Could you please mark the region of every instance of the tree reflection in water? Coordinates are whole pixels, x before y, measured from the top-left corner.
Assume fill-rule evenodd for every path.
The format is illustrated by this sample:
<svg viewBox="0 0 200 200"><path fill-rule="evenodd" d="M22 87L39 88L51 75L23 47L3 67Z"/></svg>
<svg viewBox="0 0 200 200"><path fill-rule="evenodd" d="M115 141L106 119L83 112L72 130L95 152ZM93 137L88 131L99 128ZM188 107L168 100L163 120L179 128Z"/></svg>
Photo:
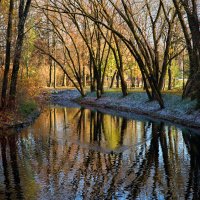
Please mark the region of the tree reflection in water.
<svg viewBox="0 0 200 200"><path fill-rule="evenodd" d="M5 192L5 198L8 199L23 199L23 194L20 182L20 178L19 169L17 158L17 152L16 135L12 135L12 136L7 137L1 136L3 137L0 137L1 150L2 162L4 178ZM9 152L8 150L9 148Z"/></svg>
<svg viewBox="0 0 200 200"><path fill-rule="evenodd" d="M1 150L0 181L0 199L73 199L77 198L84 199L145 199L149 198L154 199L200 199L200 193L199 182L200 178L200 154L198 148L200 144L200 136L197 135L187 130L182 131L174 127L167 126L163 123L157 123L149 121L141 121L123 118L113 115L104 114L99 112L76 108L50 108L45 111L33 125L18 134L13 131L6 135L1 134L0 141Z"/></svg>

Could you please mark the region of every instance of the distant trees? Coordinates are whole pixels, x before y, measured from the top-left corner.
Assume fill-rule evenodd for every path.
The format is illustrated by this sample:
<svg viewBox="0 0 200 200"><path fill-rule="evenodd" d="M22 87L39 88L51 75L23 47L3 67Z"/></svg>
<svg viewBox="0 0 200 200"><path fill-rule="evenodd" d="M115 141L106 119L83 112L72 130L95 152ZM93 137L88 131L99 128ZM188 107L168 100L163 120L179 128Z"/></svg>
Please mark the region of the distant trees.
<svg viewBox="0 0 200 200"><path fill-rule="evenodd" d="M47 19L49 24L51 28L51 35L53 36L52 41L52 45L47 44L45 44L47 48L43 47L44 43L42 42L35 45L43 54L45 54L54 62L59 66L67 77L72 83L75 88L80 92L82 96L85 96L85 92L83 87L83 83L82 72L85 58L84 54L87 53L84 48L83 41L78 37L74 26L68 18L60 13L56 12L56 13L52 10L45 9L38 5L39 10L41 10ZM52 5L57 5L54 3L52 3L47 6L52 8Z"/></svg>

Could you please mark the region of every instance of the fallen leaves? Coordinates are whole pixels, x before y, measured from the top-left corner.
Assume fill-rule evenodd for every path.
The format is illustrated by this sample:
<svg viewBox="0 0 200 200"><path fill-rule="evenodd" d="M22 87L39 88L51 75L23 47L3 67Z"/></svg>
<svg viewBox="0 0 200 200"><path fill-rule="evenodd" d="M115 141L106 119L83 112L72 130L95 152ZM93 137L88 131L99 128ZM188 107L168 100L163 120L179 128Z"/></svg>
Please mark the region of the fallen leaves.
<svg viewBox="0 0 200 200"><path fill-rule="evenodd" d="M15 111L6 110L4 111L0 111L0 128L9 127L11 127L17 124L18 124L22 123L23 119L22 118L18 113L19 112Z"/></svg>

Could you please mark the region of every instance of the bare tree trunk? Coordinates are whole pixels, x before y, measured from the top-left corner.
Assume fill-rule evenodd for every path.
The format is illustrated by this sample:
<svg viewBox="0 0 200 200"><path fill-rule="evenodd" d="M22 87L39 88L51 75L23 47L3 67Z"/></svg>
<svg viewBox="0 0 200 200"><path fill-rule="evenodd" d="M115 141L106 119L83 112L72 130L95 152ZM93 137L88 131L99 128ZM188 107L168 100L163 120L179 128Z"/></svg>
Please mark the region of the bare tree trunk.
<svg viewBox="0 0 200 200"><path fill-rule="evenodd" d="M7 93L8 81L8 77L10 66L11 49L12 35L12 21L13 15L14 1L12 0L10 0L9 14L8 19L7 33L6 44L6 51L5 68L3 80L2 92L1 101L1 107L4 108L6 107L6 99Z"/></svg>
<svg viewBox="0 0 200 200"><path fill-rule="evenodd" d="M142 73L143 81L144 82L144 89L146 91L149 101L152 101L153 99L152 95L151 95L150 91L149 92L148 83L147 83L147 78L145 76L144 73ZM139 83L139 80L138 80ZM138 85L140 85L138 84ZM138 87L139 87L139 86Z"/></svg>
<svg viewBox="0 0 200 200"><path fill-rule="evenodd" d="M26 63L26 77L29 78L29 62L27 58Z"/></svg>
<svg viewBox="0 0 200 200"><path fill-rule="evenodd" d="M24 38L24 32L26 19L28 14L31 3L31 0L27 0L26 3L26 5L23 4L25 4L23 0L20 0L19 5L19 16L18 29L18 33L15 50L14 55L13 63L13 67L11 81L10 89L9 104L10 106L14 106L15 105L16 95L17 83L19 67L20 67L20 63L22 51L22 49Z"/></svg>
<svg viewBox="0 0 200 200"><path fill-rule="evenodd" d="M56 86L56 80L57 82L56 77L56 63L57 62L53 61L53 72L54 72L53 76L54 82L53 81L54 85L53 84L55 90ZM53 53L56 60L56 37L55 39L56 35L57 34L53 33Z"/></svg>
<svg viewBox="0 0 200 200"><path fill-rule="evenodd" d="M172 88L172 76L171 69L171 65L169 65L168 70L168 90L171 90Z"/></svg>
<svg viewBox="0 0 200 200"><path fill-rule="evenodd" d="M63 73L62 82L62 86L65 87L66 87L66 77L65 73Z"/></svg>
<svg viewBox="0 0 200 200"><path fill-rule="evenodd" d="M173 0L173 2L177 12L182 28L186 42L189 57L190 65L190 74L183 93L183 98L187 97L191 97L193 99L197 99L198 103L197 107L199 108L200 106L200 94L199 90L200 86L200 24L198 14L197 1L181 0L182 1ZM189 30L185 22L184 15L186 12L187 16L187 19L189 27ZM185 12L185 13L181 12L183 7ZM193 37L190 37L190 33L191 35Z"/></svg>
<svg viewBox="0 0 200 200"><path fill-rule="evenodd" d="M51 37L49 29L52 27L50 27L49 14L49 9L48 11L49 7L48 0L47 0L46 4L47 8L47 30L48 28L47 37L48 49L49 53L51 51L51 47L50 40L51 40L50 35ZM52 68L53 64L52 60L50 56L48 56L49 72L49 80L48 87L52 87L53 83L52 85L53 80L52 82L53 79L52 78L52 70L53 72Z"/></svg>
<svg viewBox="0 0 200 200"><path fill-rule="evenodd" d="M90 91L93 92L95 91L95 83L93 71L93 66L92 68L93 62L91 56L90 57L89 65L90 73Z"/></svg>
<svg viewBox="0 0 200 200"><path fill-rule="evenodd" d="M119 80L120 76L119 78L119 72L117 72L116 79L117 83L116 84L116 88L119 88L119 84L120 78Z"/></svg>
<svg viewBox="0 0 200 200"><path fill-rule="evenodd" d="M182 78L183 78L183 82L182 87L184 92L185 86L185 60L184 56L185 58L184 53L183 51L182 64L182 68L183 72L182 70L183 75Z"/></svg>
<svg viewBox="0 0 200 200"><path fill-rule="evenodd" d="M55 61L53 67L54 65L54 90L56 87L56 63Z"/></svg>
<svg viewBox="0 0 200 200"><path fill-rule="evenodd" d="M85 65L83 68L83 87L86 87L86 78Z"/></svg>
<svg viewBox="0 0 200 200"><path fill-rule="evenodd" d="M52 87L52 60L53 59L49 58L49 87Z"/></svg>
<svg viewBox="0 0 200 200"><path fill-rule="evenodd" d="M115 71L112 77L110 87L111 89L113 86L114 82L117 72L118 71Z"/></svg>
<svg viewBox="0 0 200 200"><path fill-rule="evenodd" d="M130 69L131 77L131 87L134 88L135 88L135 75L134 77L132 69Z"/></svg>
<svg viewBox="0 0 200 200"><path fill-rule="evenodd" d="M114 54L115 60L116 58L116 63L118 70L119 76L121 80L121 84L122 92L124 97L128 95L127 88L127 84L124 77L124 70L122 56L120 48L119 43L116 36L114 34L114 38L117 49L117 53L118 53L119 60L117 60L117 56L115 52L113 52Z"/></svg>

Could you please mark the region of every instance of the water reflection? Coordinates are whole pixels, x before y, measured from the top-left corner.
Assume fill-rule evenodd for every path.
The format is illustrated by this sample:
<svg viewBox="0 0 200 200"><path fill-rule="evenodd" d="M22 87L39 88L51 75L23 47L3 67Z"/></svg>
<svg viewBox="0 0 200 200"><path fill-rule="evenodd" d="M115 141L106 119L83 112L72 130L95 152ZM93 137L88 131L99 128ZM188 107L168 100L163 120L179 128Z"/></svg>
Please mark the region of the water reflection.
<svg viewBox="0 0 200 200"><path fill-rule="evenodd" d="M199 149L200 141L200 136L185 130L181 131L175 127L171 127L167 126L163 123L157 123L149 121L141 121L128 119L79 108L51 108L43 112L37 121L31 126L18 134L10 132L7 136L0 135L0 144L1 150L0 161L0 199L200 199L200 153Z"/></svg>

